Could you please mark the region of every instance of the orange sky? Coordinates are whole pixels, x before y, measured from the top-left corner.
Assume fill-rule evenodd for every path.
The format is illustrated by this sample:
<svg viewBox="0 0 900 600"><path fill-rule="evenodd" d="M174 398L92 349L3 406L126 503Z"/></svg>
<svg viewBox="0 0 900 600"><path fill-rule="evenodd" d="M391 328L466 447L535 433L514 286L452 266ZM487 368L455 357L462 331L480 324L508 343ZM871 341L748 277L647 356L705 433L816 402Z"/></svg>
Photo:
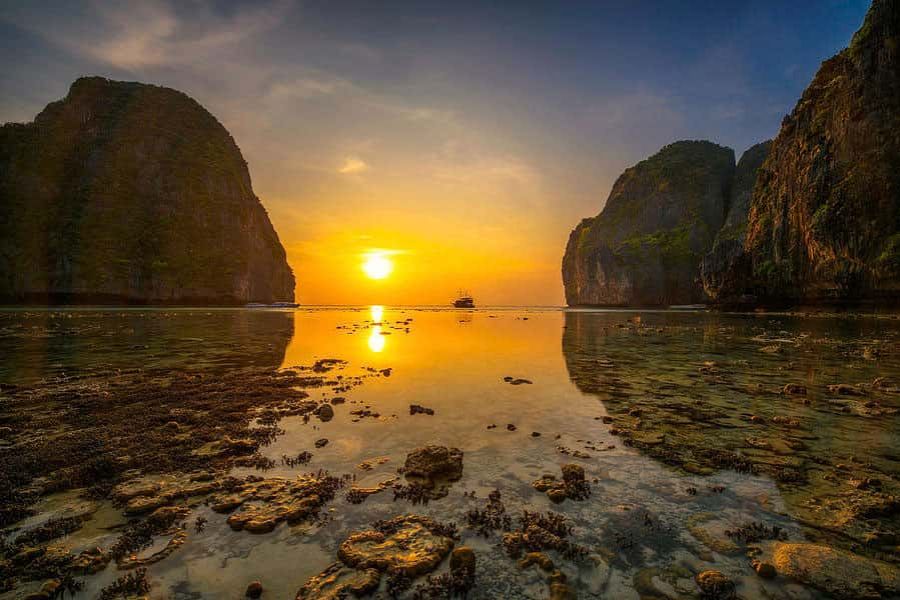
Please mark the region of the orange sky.
<svg viewBox="0 0 900 600"><path fill-rule="evenodd" d="M462 287L471 291L481 303L518 303L562 304L559 268L566 224L546 228L530 214L523 214L504 202L511 186L522 197L539 193L526 187L531 181L512 181L507 177L488 173L474 174L466 181L436 179L425 174L407 181L393 181L372 167L364 173L343 174L338 171L333 190L323 190L321 196L298 203L290 196L266 195L264 183L256 185L276 225L298 281L297 296L302 303L448 304ZM394 265L388 278L373 281L360 267L372 251L383 253Z"/></svg>

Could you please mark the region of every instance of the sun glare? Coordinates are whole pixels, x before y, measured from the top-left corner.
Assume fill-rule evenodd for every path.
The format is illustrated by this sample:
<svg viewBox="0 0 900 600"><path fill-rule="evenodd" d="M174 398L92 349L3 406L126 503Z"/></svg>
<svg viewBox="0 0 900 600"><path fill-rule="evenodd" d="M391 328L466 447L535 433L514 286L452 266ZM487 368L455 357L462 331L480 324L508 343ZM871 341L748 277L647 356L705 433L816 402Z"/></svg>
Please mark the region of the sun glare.
<svg viewBox="0 0 900 600"><path fill-rule="evenodd" d="M382 254L370 254L366 256L365 261L362 266L363 271L365 272L366 276L372 279L383 279L389 276L393 270L393 262L388 258Z"/></svg>
<svg viewBox="0 0 900 600"><path fill-rule="evenodd" d="M384 350L386 343L386 339L382 332L382 328L380 325L372 326L372 330L368 339L368 344L369 348L372 352L379 353Z"/></svg>
<svg viewBox="0 0 900 600"><path fill-rule="evenodd" d="M376 324L380 324L383 320L384 308L382 305L371 305L370 308L370 313L372 322Z"/></svg>

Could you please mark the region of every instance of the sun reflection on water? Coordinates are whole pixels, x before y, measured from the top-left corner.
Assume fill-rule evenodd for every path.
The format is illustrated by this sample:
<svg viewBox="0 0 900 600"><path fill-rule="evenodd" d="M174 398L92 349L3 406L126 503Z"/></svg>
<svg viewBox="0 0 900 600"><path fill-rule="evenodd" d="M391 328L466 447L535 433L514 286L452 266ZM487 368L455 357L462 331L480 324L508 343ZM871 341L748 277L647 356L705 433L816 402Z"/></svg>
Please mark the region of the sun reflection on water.
<svg viewBox="0 0 900 600"><path fill-rule="evenodd" d="M373 325L371 333L368 339L368 344L369 348L372 352L379 353L383 351L386 345L386 336L382 334L382 327L381 323L383 318L384 311L384 307L380 305L372 305L370 308L371 318Z"/></svg>
<svg viewBox="0 0 900 600"><path fill-rule="evenodd" d="M384 306L380 305L371 305L370 308L371 319L373 323L378 324L382 322L384 311Z"/></svg>

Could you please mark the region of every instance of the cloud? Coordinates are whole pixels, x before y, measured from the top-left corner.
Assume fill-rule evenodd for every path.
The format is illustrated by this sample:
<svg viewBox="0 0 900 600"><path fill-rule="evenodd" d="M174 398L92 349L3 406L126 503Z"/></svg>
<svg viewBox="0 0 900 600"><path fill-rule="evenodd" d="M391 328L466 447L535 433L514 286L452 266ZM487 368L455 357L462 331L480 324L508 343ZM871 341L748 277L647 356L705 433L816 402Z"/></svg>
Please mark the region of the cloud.
<svg viewBox="0 0 900 600"><path fill-rule="evenodd" d="M369 165L359 158L349 157L345 159L343 165L338 170L339 173L344 174L359 174L369 170L370 169Z"/></svg>
<svg viewBox="0 0 900 600"><path fill-rule="evenodd" d="M515 184L523 186L533 186L539 177L534 169L518 158L509 156L497 156L489 154L483 154L464 160L455 160L445 157L437 159L430 170L431 175L438 179L464 184L475 184L494 183L500 185L506 185Z"/></svg>
<svg viewBox="0 0 900 600"><path fill-rule="evenodd" d="M191 63L208 58L217 58L242 42L272 29L280 24L293 4L292 0L274 0L240 10L225 17L208 2L175 3L164 0L143 0L137 3L118 3L94 0L83 5L62 4L59 8L47 7L43 10L34 10L25 3L20 7L1 11L0 18L33 33L78 55L127 71Z"/></svg>
<svg viewBox="0 0 900 600"><path fill-rule="evenodd" d="M276 81L267 89L266 99L272 102L303 100L319 96L333 95L343 88L347 88L350 84L344 80L323 74L311 74L289 81Z"/></svg>

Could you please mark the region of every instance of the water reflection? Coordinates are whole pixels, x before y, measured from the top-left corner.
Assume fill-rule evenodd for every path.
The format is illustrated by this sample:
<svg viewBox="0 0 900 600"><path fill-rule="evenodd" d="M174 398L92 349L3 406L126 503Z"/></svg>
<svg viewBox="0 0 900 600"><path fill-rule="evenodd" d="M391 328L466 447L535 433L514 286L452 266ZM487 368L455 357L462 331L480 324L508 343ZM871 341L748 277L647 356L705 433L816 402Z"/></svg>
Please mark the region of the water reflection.
<svg viewBox="0 0 900 600"><path fill-rule="evenodd" d="M524 509L560 512L574 526L574 539L606 558L581 566L560 558L558 562L581 597L664 598L678 584L693 595L692 573L712 566L737 577L741 598L786 598L784 578L765 582L752 571L744 554L735 551L724 531L757 521L785 527L793 540L803 539L795 519L821 524L830 496L849 487L846 475L834 475L833 463L853 464L854 476L874 478L867 470L874 466L885 489L897 480L897 416L873 418L845 412L821 391L826 383L871 381L876 375L898 375L898 324L702 314L643 313L640 326L628 320L632 313L587 313L531 310L451 311L375 307L281 312L257 311L173 311L142 311L127 318L114 311L85 316L77 311L49 325L34 317L7 317L0 325L1 370L18 363L43 374L103 363L137 367L166 365L183 370L256 361L284 366L309 365L324 357L348 360L334 375L371 377L350 392L323 388L313 397L345 396L328 422L293 416L279 421L280 435L260 451L276 465L264 475L294 478L298 471L280 462L280 457L309 449L314 456L307 469L352 476L357 484L371 487L395 475L412 449L430 443L459 447L465 454L464 474L446 499L415 507L381 492L357 506L336 498L328 509L334 520L307 532L283 527L268 535L252 536L228 529L224 517L198 506L210 524L203 533L191 531L182 549L149 569L162 594L172 597L228 597L252 579L261 578L272 597L293 597L305 580L325 567L346 535L410 511L461 524L494 488L500 490L511 516ZM481 586L471 598L546 598L546 582L498 552L498 538L484 539L463 525L460 543L476 548ZM583 466L594 490L590 499L556 505L531 487L532 481L570 461ZM709 476L688 475L669 466L684 450L736 452L761 465L758 476L722 469ZM810 403L772 391L791 380L808 386ZM841 399L854 412L877 397ZM809 481L781 481L776 474L808 473ZM865 360L862 347L877 345L879 361ZM764 416L766 425L748 431L750 414ZM412 402L434 410L434 415L409 414ZM772 421L775 414L798 420L798 428ZM504 377L527 377L531 385L509 385ZM375 457L386 459L365 472L358 465ZM808 497L821 491L823 505L806 504ZM380 416L358 417L361 406L370 407ZM775 343L783 347L777 354L759 351ZM323 436L331 441L324 448L314 445ZM874 522L888 529L891 523L879 517ZM701 473L709 463L693 460ZM673 443L659 443L659 430ZM239 475L260 474L247 466ZM391 376L372 375L390 367Z"/></svg>
<svg viewBox="0 0 900 600"><path fill-rule="evenodd" d="M372 305L370 308L370 313L373 324L378 325L382 323L384 312L384 306L380 305Z"/></svg>
<svg viewBox="0 0 900 600"><path fill-rule="evenodd" d="M374 325L368 339L368 344L369 348L372 352L379 353L383 351L386 345L386 339L382 332L382 327L379 325Z"/></svg>
<svg viewBox="0 0 900 600"><path fill-rule="evenodd" d="M602 401L621 440L660 462L702 475L730 470L767 476L776 483L794 519L842 530L835 537L822 528L811 534L845 546L849 538L861 543L871 526L854 515L878 511L884 499L878 493L854 492L845 467L854 463L855 479L897 480L900 473L895 455L900 442L896 426L897 396L871 385L879 377L895 378L900 371L898 357L885 351L897 344L900 334L896 321L709 314L679 315L671 313L643 314L641 322L629 322L625 314L567 312L562 344L568 375L581 391ZM850 395L831 392L828 386L849 385ZM864 463L856 455L866 447ZM785 392L788 383L798 391Z"/></svg>
<svg viewBox="0 0 900 600"><path fill-rule="evenodd" d="M382 325L384 311L384 307L380 305L374 305L370 307L371 320L373 324L371 328L371 332L367 340L369 349L373 352L378 353L382 352L386 345L386 337L383 332Z"/></svg>
<svg viewBox="0 0 900 600"><path fill-rule="evenodd" d="M2 310L0 314L0 382L24 383L51 376L80 375L126 368L161 369L220 369L247 366L279 367L296 329L293 313L285 311L214 309L141 309Z"/></svg>

